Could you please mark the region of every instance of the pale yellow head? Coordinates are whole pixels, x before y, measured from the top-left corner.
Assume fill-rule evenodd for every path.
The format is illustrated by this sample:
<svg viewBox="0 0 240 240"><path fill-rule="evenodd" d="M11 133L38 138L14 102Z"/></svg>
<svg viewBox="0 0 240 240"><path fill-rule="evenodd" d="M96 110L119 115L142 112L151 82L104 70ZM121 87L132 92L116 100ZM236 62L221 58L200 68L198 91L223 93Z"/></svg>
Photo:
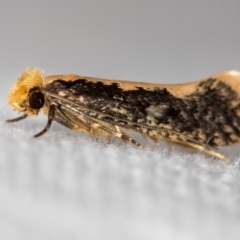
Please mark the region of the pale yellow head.
<svg viewBox="0 0 240 240"><path fill-rule="evenodd" d="M41 90L43 88L44 84L44 74L42 70L35 68L31 69L26 69L23 73L21 77L17 80L13 87L10 91L8 98L8 101L15 111L21 112L30 116L38 114L40 109L35 109L31 107L29 101L31 94L31 90L33 89L37 89Z"/></svg>

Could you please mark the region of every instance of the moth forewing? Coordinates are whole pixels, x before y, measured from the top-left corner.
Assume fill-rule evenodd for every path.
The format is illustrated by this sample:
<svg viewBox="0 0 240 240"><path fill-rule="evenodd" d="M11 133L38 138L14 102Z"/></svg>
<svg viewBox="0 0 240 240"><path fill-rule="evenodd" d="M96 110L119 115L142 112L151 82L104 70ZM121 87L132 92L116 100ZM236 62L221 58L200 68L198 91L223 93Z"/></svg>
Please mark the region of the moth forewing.
<svg viewBox="0 0 240 240"><path fill-rule="evenodd" d="M127 142L131 142L139 147L144 147L125 133L131 129L155 140L160 139L187 145L222 159L227 159L212 148L220 146L226 146L239 143L240 139L240 74L236 71L223 72L193 83L171 85L136 82L95 78L70 74L66 75L44 76L42 71L38 69L27 69L17 81L9 95L9 103L17 112L23 112L23 116L14 120L20 120L28 116L38 115L41 109L48 117L48 122L44 130L35 136L45 133L50 127L52 119L76 131L84 131L96 136L110 137L117 137Z"/></svg>
<svg viewBox="0 0 240 240"><path fill-rule="evenodd" d="M121 139L126 142L130 142L140 148L145 148L145 147L130 137L118 126L110 123L111 122L102 121L96 118L91 117L78 109L85 108L77 104L66 99L62 97L47 91L43 90L47 98L48 97L52 97L51 102L53 102L60 107L56 109L55 114L55 120L60 123L76 131L83 131L87 132L92 135L107 138L117 137Z"/></svg>

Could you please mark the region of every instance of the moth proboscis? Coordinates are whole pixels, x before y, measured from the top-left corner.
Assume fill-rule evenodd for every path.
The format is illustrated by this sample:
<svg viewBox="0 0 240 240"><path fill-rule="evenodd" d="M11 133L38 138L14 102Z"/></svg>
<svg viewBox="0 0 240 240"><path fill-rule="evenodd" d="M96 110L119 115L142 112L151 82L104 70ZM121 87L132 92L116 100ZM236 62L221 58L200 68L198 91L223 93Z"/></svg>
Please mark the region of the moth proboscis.
<svg viewBox="0 0 240 240"><path fill-rule="evenodd" d="M26 69L10 91L8 100L13 109L23 114L19 117L6 122L14 122L24 119L29 116L37 116L41 110L48 118L47 124L43 130L34 137L38 137L48 131L53 120L73 130L86 132L92 135L110 138L115 137L119 138L126 142L130 142L140 148L145 147L129 136L127 132L132 130L149 137L156 142L160 139L189 146L221 159L228 160L225 156L216 151L216 147L233 145L240 142L240 73L233 70L220 73L198 81L184 84L157 84L95 78L70 74L62 75L45 76L41 69Z"/></svg>

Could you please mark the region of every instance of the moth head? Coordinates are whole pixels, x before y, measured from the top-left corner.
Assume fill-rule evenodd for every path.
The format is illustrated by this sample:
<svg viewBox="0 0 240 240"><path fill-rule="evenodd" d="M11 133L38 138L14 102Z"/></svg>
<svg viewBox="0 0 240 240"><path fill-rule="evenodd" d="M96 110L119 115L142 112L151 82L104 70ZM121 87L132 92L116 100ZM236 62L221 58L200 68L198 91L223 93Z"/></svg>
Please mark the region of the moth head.
<svg viewBox="0 0 240 240"><path fill-rule="evenodd" d="M44 96L41 92L42 87L43 89L44 83L44 75L42 70L35 68L33 69L27 69L23 72L22 76L18 79L10 91L8 98L8 101L15 111L21 112L30 116L37 115L44 104Z"/></svg>

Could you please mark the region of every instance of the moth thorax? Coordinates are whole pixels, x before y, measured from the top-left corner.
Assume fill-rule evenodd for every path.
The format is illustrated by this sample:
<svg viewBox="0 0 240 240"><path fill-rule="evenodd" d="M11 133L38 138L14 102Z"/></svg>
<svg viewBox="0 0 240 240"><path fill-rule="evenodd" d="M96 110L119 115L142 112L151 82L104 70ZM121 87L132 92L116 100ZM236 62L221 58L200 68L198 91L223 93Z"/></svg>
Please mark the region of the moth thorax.
<svg viewBox="0 0 240 240"><path fill-rule="evenodd" d="M44 104L45 101L43 93L41 92L39 88L35 87L31 89L29 93L29 106L30 108L38 110L42 108Z"/></svg>

